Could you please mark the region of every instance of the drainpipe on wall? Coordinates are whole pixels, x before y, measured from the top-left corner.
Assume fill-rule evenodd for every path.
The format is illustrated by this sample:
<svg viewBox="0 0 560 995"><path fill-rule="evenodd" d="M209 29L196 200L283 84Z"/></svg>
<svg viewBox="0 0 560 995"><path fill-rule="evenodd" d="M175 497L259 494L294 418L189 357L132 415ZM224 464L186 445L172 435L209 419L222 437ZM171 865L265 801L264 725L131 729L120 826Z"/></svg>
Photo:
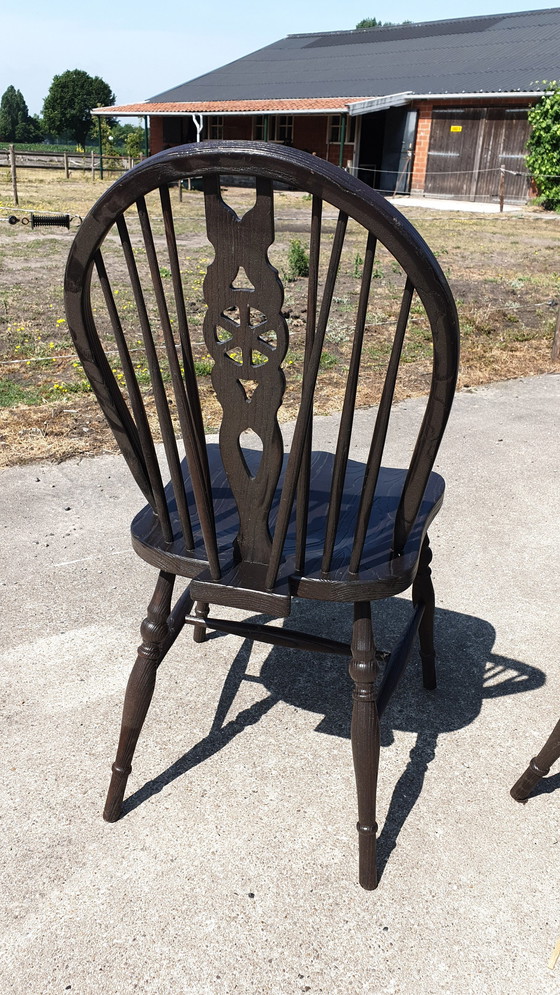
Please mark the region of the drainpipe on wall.
<svg viewBox="0 0 560 995"><path fill-rule="evenodd" d="M148 125L148 117L144 115L144 129L145 133L144 135L145 155L148 159L150 152L149 148Z"/></svg>
<svg viewBox="0 0 560 995"><path fill-rule="evenodd" d="M203 127L203 118L201 114L194 114L194 112L191 116L196 129L196 141L200 143L200 137Z"/></svg>
<svg viewBox="0 0 560 995"><path fill-rule="evenodd" d="M346 126L346 115L341 115L340 147L339 158L339 167L343 168L343 157L345 140Z"/></svg>
<svg viewBox="0 0 560 995"><path fill-rule="evenodd" d="M103 163L102 140L102 136L101 117L97 116L98 126L98 130L99 152L99 167L100 179L103 179Z"/></svg>

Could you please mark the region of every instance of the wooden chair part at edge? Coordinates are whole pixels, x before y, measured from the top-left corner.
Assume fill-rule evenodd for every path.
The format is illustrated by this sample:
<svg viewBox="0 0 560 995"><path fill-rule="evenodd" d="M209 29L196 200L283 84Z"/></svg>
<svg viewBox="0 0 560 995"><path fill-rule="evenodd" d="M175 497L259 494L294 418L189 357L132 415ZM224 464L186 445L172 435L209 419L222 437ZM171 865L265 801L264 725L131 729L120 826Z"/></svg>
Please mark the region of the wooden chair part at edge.
<svg viewBox="0 0 560 995"><path fill-rule="evenodd" d="M511 789L510 794L516 801L525 802L539 781L548 774L552 766L560 757L560 720L559 720L543 747L536 757L532 758L526 770Z"/></svg>
<svg viewBox="0 0 560 995"><path fill-rule="evenodd" d="M134 751L154 690L157 668L186 622L193 626L195 643L211 628L276 645L345 656L354 682L351 739L357 789L360 885L376 888L376 792L379 755L379 717L402 674L418 633L425 688L435 688L434 601L427 530L443 501L444 481L432 468L452 404L458 368L458 321L453 297L436 259L410 223L377 193L341 169L299 150L255 142L206 142L167 150L145 161L118 180L100 198L79 228L68 259L65 282L66 317L83 367L133 475L148 503L131 524L134 550L160 572L141 630L142 640L126 691L120 738L104 815L109 822L118 820ZM285 388L284 360L291 335L283 311L283 287L267 253L274 240L274 184L310 193L309 271L301 395L292 442L286 454L277 419ZM204 277L204 341L213 361L212 385L223 412L218 445L205 440L174 219L168 188L188 177L202 177L207 236L216 254ZM364 229L363 262L349 365L335 453L312 452L313 399L349 219ZM380 403L365 464L348 459L376 249L379 242L401 266L404 286ZM399 365L413 297L422 302L434 342L430 392L409 467L404 470L383 467L382 460ZM289 617L292 597L352 604L351 640L342 642L264 623L224 620L210 616L210 605L221 605L279 618ZM165 483L119 306L110 281L111 256L118 250L124 257L136 322L135 343L141 339L171 481ZM413 587L411 622L390 656L378 691L376 650L370 604ZM251 177L256 184L255 205L240 218L222 199L220 177ZM321 251L323 204L337 212L328 262L323 266ZM109 322L122 371L118 377L110 367L97 326ZM262 452L240 447L240 435L249 429L262 440ZM172 609L172 592L177 575L191 581ZM105 310L92 306L92 281ZM174 432L168 393L181 430ZM147 202L158 197L152 224ZM150 280L142 284L140 255ZM167 265L165 286L161 271L162 251ZM141 251L133 245L140 225ZM164 221L159 238L152 225ZM235 283L243 269L248 281Z"/></svg>

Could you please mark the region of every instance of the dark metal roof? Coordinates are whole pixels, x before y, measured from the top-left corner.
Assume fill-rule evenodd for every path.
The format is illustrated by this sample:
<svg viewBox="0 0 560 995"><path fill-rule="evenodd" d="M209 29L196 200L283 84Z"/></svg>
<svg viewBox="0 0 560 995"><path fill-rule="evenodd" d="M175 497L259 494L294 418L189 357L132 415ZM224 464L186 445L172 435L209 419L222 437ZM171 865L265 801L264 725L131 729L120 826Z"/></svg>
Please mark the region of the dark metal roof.
<svg viewBox="0 0 560 995"><path fill-rule="evenodd" d="M560 79L560 8L439 21L365 30L291 35L225 66L150 98L151 102L188 101L217 101L252 99L379 96L406 91L421 94L532 91L542 90L542 80Z"/></svg>

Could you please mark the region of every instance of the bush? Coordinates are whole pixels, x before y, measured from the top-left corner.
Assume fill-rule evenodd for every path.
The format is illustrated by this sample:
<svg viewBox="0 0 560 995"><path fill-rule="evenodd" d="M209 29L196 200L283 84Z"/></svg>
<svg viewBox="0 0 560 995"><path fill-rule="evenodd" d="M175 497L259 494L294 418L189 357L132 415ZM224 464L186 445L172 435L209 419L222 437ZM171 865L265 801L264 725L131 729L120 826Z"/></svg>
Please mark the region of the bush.
<svg viewBox="0 0 560 995"><path fill-rule="evenodd" d="M528 153L526 164L537 187L540 203L548 210L560 210L560 86L555 82L545 83L546 92L534 107L530 109L528 116L532 131L527 143Z"/></svg>
<svg viewBox="0 0 560 995"><path fill-rule="evenodd" d="M288 255L288 278L294 280L298 277L306 277L309 273L309 257L301 241L294 239L290 241Z"/></svg>

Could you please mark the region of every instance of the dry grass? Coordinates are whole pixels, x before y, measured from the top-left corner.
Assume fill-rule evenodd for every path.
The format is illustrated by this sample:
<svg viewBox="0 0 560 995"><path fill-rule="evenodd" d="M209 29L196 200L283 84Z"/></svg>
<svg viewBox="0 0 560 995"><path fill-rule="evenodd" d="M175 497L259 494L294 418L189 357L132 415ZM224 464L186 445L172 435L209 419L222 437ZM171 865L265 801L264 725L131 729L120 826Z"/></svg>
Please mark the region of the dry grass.
<svg viewBox="0 0 560 995"><path fill-rule="evenodd" d="M73 353L64 317L62 295L63 271L73 231L7 225L3 219L0 226L0 465L91 454L114 449L113 441ZM501 215L468 215L407 208L404 200L403 208L437 255L457 299L462 331L461 387L560 369L550 358L550 348L560 297L559 255L560 217L530 211ZM216 427L220 411L205 373L206 349L202 336L203 306L200 302L202 280L213 252L206 240L201 193L185 193L181 204L173 191L187 300L207 426ZM339 409L348 365L363 246L355 229L350 225L325 346L317 398L317 410L325 413ZM377 402L398 302L402 274L382 249L376 260L365 344L366 370L360 384L358 400L363 406ZM18 174L22 208L83 216L108 183L73 173L69 180L45 170L29 170ZM430 337L421 305L413 305L411 330L397 391L398 398L426 393L429 380ZM302 352L306 313L305 280L285 281L285 313L290 329L285 416L290 417L295 410L300 382L297 371ZM299 194L280 194L277 201L277 238L270 252L272 263L285 274L290 239L303 238L311 204ZM0 218L24 213L12 207L8 170L0 170ZM234 189L226 197L242 214L253 200L254 192ZM123 314L127 319L127 287L117 271L114 287L121 295ZM335 224L327 221L325 243L329 244ZM131 230L142 255L139 233L131 219ZM138 333L131 323L129 330L131 341Z"/></svg>

